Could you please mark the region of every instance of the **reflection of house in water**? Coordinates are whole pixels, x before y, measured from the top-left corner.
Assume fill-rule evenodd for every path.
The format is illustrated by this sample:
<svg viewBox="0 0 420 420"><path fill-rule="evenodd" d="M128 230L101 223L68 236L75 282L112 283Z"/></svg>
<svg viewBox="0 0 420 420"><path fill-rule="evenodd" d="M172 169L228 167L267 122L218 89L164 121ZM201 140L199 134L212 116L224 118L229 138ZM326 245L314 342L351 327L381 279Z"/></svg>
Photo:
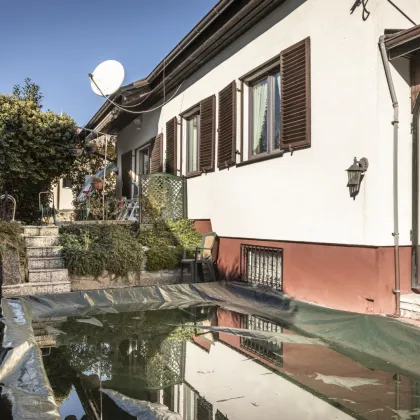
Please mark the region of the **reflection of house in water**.
<svg viewBox="0 0 420 420"><path fill-rule="evenodd" d="M420 406L420 385L415 380L395 373L370 369L326 346L311 344L301 344L295 339L272 342L252 337L242 337L221 331L215 332L201 329L206 326L218 326L292 335L296 334L277 323L261 317L213 307L189 308L182 313L189 313L196 325L195 334L191 341L178 341L167 335L155 335L149 331L126 335L108 345L109 365L105 378L100 384L97 369L89 369L97 375L74 374L74 387L88 417L95 420L100 418L101 407L99 387L111 389L134 399L164 404L172 411L181 415L184 420L201 420L310 419L332 419L345 420L356 417L371 420L379 418L391 420L395 415L394 410L406 410L411 412ZM103 419L130 419L104 394L102 398ZM356 378L362 383L355 386L339 386L338 381Z"/></svg>

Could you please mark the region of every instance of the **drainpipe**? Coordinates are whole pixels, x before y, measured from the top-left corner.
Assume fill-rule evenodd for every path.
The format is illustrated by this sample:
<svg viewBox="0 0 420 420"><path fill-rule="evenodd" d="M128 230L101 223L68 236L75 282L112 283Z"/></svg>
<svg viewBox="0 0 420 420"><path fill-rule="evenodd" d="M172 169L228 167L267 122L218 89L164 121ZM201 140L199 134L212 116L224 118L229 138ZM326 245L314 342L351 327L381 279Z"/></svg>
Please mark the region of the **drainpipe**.
<svg viewBox="0 0 420 420"><path fill-rule="evenodd" d="M400 318L400 274L399 241L399 228L398 205L398 139L399 117L399 107L393 82L388 59L384 42L386 37L382 35L379 39L379 46L381 54L386 77L392 101L394 111L392 124L393 126L393 207L394 229L393 233L394 241L394 265L395 287L393 291L395 295L395 301L396 305L395 316Z"/></svg>

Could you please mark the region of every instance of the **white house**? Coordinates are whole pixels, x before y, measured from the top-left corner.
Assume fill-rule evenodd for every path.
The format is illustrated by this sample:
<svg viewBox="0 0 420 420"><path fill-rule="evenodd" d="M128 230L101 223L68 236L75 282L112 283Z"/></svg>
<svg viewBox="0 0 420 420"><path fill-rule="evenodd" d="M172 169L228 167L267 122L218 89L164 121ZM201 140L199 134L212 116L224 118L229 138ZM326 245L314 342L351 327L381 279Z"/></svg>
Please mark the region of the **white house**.
<svg viewBox="0 0 420 420"><path fill-rule="evenodd" d="M419 285L417 265L418 217L417 117L412 119L420 83L420 26L420 2L411 0L332 1L328 0L221 0L156 67L148 76L116 92L110 99L129 111L115 112L115 107L107 101L86 126L91 129L99 125L110 133L118 133L119 193L126 196L136 194L129 173L168 172L187 178L188 217L197 220L198 229L215 231L219 237L217 265L220 274L228 279L244 277L269 283L273 280L291 296L342 309L380 313L398 312L399 292L408 293ZM346 171L356 158L364 171L360 183L350 190ZM279 247L282 261L272 264Z"/></svg>

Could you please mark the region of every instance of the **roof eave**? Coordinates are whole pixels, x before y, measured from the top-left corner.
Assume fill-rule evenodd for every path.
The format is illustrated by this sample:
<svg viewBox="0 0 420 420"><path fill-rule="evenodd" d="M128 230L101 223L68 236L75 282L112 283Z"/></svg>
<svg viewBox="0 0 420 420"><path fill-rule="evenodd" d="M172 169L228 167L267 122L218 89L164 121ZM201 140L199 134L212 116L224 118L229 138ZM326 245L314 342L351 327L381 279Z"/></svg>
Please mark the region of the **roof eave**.
<svg viewBox="0 0 420 420"><path fill-rule="evenodd" d="M417 25L389 37L385 41L385 46L388 52L388 58L391 60L401 57L409 57L415 52L420 49L420 25Z"/></svg>

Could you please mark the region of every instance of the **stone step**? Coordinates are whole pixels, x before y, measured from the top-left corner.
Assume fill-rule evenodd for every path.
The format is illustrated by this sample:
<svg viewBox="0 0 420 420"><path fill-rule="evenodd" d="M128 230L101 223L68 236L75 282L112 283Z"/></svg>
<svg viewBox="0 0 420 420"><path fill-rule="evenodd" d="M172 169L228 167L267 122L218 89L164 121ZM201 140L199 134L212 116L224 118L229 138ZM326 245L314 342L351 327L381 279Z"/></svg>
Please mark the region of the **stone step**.
<svg viewBox="0 0 420 420"><path fill-rule="evenodd" d="M401 315L402 317L416 320L420 320L420 294L410 293L412 294L407 294L401 295L400 301L401 309Z"/></svg>
<svg viewBox="0 0 420 420"><path fill-rule="evenodd" d="M68 281L69 276L68 275L68 269L29 269L28 279L30 283L49 282L53 283L57 282Z"/></svg>
<svg viewBox="0 0 420 420"><path fill-rule="evenodd" d="M29 270L40 269L60 269L65 268L65 263L63 258L59 257L48 257L46 258L43 257L39 258L28 258L28 268Z"/></svg>
<svg viewBox="0 0 420 420"><path fill-rule="evenodd" d="M57 236L59 233L59 228L56 226L25 226L24 229L24 235L27 236Z"/></svg>
<svg viewBox="0 0 420 420"><path fill-rule="evenodd" d="M51 246L49 247L27 247L26 249L28 258L45 258L60 257L61 255L62 247L60 246Z"/></svg>
<svg viewBox="0 0 420 420"><path fill-rule="evenodd" d="M27 247L45 247L58 246L59 244L59 236L25 236L25 242Z"/></svg>
<svg viewBox="0 0 420 420"><path fill-rule="evenodd" d="M66 293L71 291L71 285L70 281L62 281L60 282L51 282L29 283L22 283L18 285L8 285L2 287L2 291L3 297L23 296L30 295L55 294L53 293Z"/></svg>

